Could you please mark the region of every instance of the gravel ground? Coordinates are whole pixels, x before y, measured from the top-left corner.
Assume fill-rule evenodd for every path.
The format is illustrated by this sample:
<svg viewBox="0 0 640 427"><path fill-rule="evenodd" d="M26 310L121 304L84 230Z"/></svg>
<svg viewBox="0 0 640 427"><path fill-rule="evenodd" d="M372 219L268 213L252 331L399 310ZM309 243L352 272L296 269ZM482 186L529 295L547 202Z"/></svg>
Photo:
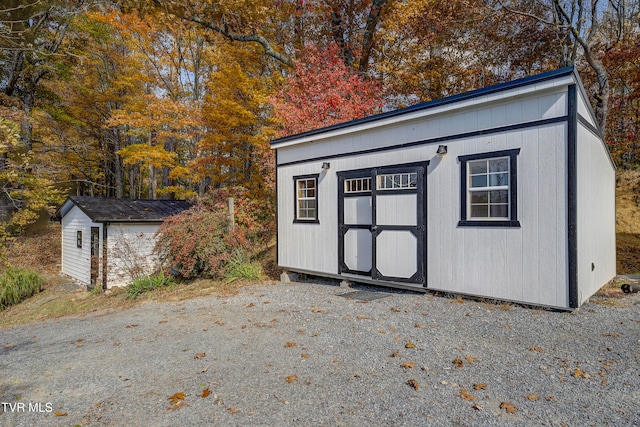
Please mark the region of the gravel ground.
<svg viewBox="0 0 640 427"><path fill-rule="evenodd" d="M640 293L615 300L595 299L573 314L368 287L345 289L334 284L316 282L249 286L235 296L202 298L180 302L150 303L128 310L75 317L0 330L0 424L5 426L92 425L160 426L301 425L514 425L640 426ZM357 290L375 291L384 297L368 302L336 295Z"/></svg>

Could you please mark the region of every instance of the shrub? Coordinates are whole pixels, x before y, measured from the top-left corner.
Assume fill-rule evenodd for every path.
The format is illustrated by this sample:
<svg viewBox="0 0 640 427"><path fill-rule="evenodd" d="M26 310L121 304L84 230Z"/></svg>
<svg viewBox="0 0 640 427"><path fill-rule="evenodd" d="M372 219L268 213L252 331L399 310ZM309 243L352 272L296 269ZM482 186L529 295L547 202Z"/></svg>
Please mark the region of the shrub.
<svg viewBox="0 0 640 427"><path fill-rule="evenodd" d="M8 307L8 306L16 304L42 290L44 278L35 272L20 268L8 267L0 277L0 311Z"/></svg>
<svg viewBox="0 0 640 427"><path fill-rule="evenodd" d="M141 295L142 293L158 289L167 287L175 283L174 278L161 272L154 275L139 277L134 280L134 282L125 288L126 295L128 299L134 299Z"/></svg>
<svg viewBox="0 0 640 427"><path fill-rule="evenodd" d="M167 267L177 269L183 277L189 279L197 277L219 279L225 277L228 264L241 253L247 260L266 247L272 238L274 229L272 204L250 198L246 190L240 188L215 190L201 199L197 205L182 213L167 219L158 231L159 236L156 251ZM234 208L235 223L231 231L228 209L228 197L234 197Z"/></svg>
<svg viewBox="0 0 640 427"><path fill-rule="evenodd" d="M261 264L256 261L250 261L245 253L241 251L236 251L236 256L227 263L225 278L229 283L236 280L243 280L252 281L260 279L263 273Z"/></svg>

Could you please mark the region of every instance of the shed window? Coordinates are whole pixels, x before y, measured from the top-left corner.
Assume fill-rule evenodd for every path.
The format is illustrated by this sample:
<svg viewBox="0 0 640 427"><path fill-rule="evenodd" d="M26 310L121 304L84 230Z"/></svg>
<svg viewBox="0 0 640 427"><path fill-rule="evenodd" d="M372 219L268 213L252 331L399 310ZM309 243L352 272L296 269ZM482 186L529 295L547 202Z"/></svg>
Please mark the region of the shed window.
<svg viewBox="0 0 640 427"><path fill-rule="evenodd" d="M363 178L355 178L345 179L344 183L345 187L344 191L345 194L358 193L371 193L371 177L365 177Z"/></svg>
<svg viewBox="0 0 640 427"><path fill-rule="evenodd" d="M459 157L461 165L461 219L458 225L465 226L520 226L517 217L517 156L520 149L478 154Z"/></svg>
<svg viewBox="0 0 640 427"><path fill-rule="evenodd" d="M417 188L417 173L398 173L396 174L382 174L377 176L377 190L392 190L409 189L413 189Z"/></svg>
<svg viewBox="0 0 640 427"><path fill-rule="evenodd" d="M318 175L309 175L303 176L294 177L295 187L295 218L294 222L318 222L318 196L317 191Z"/></svg>
<svg viewBox="0 0 640 427"><path fill-rule="evenodd" d="M82 240L83 242L82 236L82 232L83 231L79 230L77 232L77 248L82 248Z"/></svg>

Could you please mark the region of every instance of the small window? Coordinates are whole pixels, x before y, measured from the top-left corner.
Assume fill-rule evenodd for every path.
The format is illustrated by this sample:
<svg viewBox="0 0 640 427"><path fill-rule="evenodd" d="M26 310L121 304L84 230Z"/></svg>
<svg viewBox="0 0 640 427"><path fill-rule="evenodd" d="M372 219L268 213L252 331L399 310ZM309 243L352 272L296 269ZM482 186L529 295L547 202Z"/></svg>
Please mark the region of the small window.
<svg viewBox="0 0 640 427"><path fill-rule="evenodd" d="M307 176L294 177L295 187L295 222L318 222L318 200L317 187L318 175L311 175Z"/></svg>
<svg viewBox="0 0 640 427"><path fill-rule="evenodd" d="M371 177L365 177L363 178L357 178L345 179L344 183L345 187L344 191L345 194L356 193L371 193Z"/></svg>
<svg viewBox="0 0 640 427"><path fill-rule="evenodd" d="M409 189L413 189L417 188L417 173L414 172L412 173L383 174L377 176L377 190L392 190Z"/></svg>
<svg viewBox="0 0 640 427"><path fill-rule="evenodd" d="M517 157L520 149L478 154L459 157L461 165L461 219L458 225L465 226L507 226L520 227L517 218Z"/></svg>
<svg viewBox="0 0 640 427"><path fill-rule="evenodd" d="M77 248L82 248L82 231L80 230L78 231L77 232Z"/></svg>

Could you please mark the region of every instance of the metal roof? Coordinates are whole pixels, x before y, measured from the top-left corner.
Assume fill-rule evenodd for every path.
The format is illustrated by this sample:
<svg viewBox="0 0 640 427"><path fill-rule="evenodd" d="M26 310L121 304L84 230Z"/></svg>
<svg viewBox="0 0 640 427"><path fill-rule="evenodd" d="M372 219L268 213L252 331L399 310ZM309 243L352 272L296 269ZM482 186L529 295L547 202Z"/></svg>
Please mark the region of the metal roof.
<svg viewBox="0 0 640 427"><path fill-rule="evenodd" d="M59 212L59 217L64 217L74 205L86 214L92 221L97 223L104 222L162 222L165 218L179 213L191 207L191 203L183 200L156 200L124 199L84 196L70 196L61 208Z"/></svg>

